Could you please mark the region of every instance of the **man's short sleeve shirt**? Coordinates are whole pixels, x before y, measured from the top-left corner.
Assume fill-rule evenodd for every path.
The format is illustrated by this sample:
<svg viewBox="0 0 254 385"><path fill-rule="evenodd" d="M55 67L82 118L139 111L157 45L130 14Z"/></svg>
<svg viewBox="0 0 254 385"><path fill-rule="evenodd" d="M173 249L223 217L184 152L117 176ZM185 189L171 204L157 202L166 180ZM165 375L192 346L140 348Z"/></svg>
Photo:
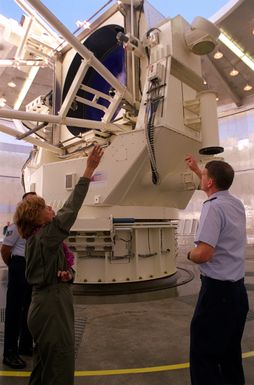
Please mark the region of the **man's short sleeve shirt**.
<svg viewBox="0 0 254 385"><path fill-rule="evenodd" d="M9 225L4 238L3 241L3 245L11 246L12 250L11 251L12 255L16 255L23 256L25 255L25 248L26 240L22 239L18 232L17 228L15 224L10 224L12 225Z"/></svg>
<svg viewBox="0 0 254 385"><path fill-rule="evenodd" d="M236 281L244 277L245 267L246 227L246 220L244 207L241 201L233 196L227 191L218 191L206 200L203 205L198 228L195 238L195 243L203 242L215 248L212 259L205 263L200 264L200 268L201 274L215 279L224 280Z"/></svg>

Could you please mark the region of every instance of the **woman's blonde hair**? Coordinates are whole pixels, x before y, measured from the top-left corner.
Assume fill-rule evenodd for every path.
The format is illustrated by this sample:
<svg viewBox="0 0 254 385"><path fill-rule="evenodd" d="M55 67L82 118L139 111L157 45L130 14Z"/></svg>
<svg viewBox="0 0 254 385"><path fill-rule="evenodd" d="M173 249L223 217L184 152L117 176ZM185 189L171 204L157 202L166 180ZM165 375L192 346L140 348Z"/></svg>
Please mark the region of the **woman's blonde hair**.
<svg viewBox="0 0 254 385"><path fill-rule="evenodd" d="M14 216L14 223L16 224L21 237L26 239L33 234L34 229L41 223L39 221L41 212L46 206L44 199L40 197L36 196L32 196L28 200L24 200L19 203L16 209Z"/></svg>

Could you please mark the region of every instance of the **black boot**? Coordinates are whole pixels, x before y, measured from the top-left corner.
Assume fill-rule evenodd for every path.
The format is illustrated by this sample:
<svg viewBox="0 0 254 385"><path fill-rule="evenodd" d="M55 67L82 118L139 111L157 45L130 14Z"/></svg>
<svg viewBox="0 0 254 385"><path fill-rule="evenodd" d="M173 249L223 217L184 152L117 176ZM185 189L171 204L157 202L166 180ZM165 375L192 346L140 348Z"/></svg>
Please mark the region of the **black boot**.
<svg viewBox="0 0 254 385"><path fill-rule="evenodd" d="M22 369L26 367L26 364L24 360L16 353L11 352L6 355L4 355L3 360L3 364L9 366L10 368L17 369Z"/></svg>

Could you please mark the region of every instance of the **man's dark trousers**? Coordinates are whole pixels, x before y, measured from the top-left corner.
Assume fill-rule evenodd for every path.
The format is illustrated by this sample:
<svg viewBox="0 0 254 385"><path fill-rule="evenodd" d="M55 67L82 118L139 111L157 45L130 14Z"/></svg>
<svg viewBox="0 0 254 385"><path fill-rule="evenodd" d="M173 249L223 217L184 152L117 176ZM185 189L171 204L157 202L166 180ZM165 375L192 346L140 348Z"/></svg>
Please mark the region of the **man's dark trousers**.
<svg viewBox="0 0 254 385"><path fill-rule="evenodd" d="M202 284L198 300L191 324L190 359L190 367L191 381L192 385L219 385L226 384L243 385L245 382L242 364L241 340L248 310L248 299L243 279L236 282L225 281L221 281L205 277L201 277Z"/></svg>

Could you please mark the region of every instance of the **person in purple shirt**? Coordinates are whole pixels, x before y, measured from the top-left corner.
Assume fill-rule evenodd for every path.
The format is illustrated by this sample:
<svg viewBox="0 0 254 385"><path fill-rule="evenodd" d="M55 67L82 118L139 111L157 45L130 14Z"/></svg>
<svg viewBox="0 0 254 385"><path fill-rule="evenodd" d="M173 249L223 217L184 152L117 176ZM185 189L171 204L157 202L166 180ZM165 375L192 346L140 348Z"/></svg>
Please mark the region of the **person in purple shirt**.
<svg viewBox="0 0 254 385"><path fill-rule="evenodd" d="M246 229L246 219L244 207L241 201L228 192L234 178L234 170L229 164L223 161L215 160L208 162L203 170L199 169L197 161L189 154L185 160L188 167L198 175L201 181L201 189L207 194L208 198L203 204L197 233L194 240L195 246L188 254L188 259L200 266L201 287L198 299L190 327L190 372L192 385L244 385L245 381L242 363L241 341L248 311L249 310L247 292L244 284L245 264Z"/></svg>

